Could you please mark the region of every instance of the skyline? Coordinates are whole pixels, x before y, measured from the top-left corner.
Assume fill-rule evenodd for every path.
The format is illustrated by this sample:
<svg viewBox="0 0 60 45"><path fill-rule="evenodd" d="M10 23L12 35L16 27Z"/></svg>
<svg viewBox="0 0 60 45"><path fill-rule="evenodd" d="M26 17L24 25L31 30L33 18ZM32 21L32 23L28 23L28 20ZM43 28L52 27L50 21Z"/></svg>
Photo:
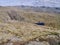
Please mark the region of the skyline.
<svg viewBox="0 0 60 45"><path fill-rule="evenodd" d="M45 6L56 7L60 7L60 0L0 0L0 6L15 6L22 5L35 6Z"/></svg>

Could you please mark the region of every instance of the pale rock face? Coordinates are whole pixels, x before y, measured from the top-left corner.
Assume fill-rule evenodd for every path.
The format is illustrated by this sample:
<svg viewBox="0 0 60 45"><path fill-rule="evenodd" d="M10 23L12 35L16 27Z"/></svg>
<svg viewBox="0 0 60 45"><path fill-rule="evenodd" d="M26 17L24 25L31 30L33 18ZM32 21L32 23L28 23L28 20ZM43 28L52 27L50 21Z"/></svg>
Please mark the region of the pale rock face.
<svg viewBox="0 0 60 45"><path fill-rule="evenodd" d="M42 42L32 41L27 44L25 45L49 45L49 43L44 41Z"/></svg>
<svg viewBox="0 0 60 45"><path fill-rule="evenodd" d="M13 42L21 41L23 40L19 38L14 36L15 37L11 37L10 41Z"/></svg>
<svg viewBox="0 0 60 45"><path fill-rule="evenodd" d="M8 43L5 45L13 45L13 43Z"/></svg>

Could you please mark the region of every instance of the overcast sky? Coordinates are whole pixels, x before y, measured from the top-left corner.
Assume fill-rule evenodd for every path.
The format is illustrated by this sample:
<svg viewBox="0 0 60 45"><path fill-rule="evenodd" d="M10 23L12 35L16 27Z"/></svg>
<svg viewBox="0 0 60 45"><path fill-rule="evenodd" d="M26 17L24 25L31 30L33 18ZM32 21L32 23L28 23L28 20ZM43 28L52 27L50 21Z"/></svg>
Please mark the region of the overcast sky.
<svg viewBox="0 0 60 45"><path fill-rule="evenodd" d="M43 6L41 5L47 6L60 7L60 0L0 0L0 6L9 6L22 5L27 5L34 6L32 5L37 6Z"/></svg>

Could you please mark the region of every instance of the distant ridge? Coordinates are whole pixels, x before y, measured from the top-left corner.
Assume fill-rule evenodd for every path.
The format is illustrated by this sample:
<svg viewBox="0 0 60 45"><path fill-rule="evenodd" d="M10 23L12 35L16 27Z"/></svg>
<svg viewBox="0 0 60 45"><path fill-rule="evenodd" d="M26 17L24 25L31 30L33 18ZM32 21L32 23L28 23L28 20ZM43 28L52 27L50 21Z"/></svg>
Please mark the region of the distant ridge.
<svg viewBox="0 0 60 45"><path fill-rule="evenodd" d="M38 12L42 12L40 11L47 12L51 13L49 12L54 13L60 13L60 7L53 7L41 6L27 6L21 5L19 6L13 6L16 7L26 9L30 9L35 11Z"/></svg>
<svg viewBox="0 0 60 45"><path fill-rule="evenodd" d="M28 6L22 5L19 5L15 6L0 6L1 7L15 7L19 9L20 8L25 9L32 10L36 12L43 12L54 13L59 13L60 15L60 7L53 7L41 6Z"/></svg>

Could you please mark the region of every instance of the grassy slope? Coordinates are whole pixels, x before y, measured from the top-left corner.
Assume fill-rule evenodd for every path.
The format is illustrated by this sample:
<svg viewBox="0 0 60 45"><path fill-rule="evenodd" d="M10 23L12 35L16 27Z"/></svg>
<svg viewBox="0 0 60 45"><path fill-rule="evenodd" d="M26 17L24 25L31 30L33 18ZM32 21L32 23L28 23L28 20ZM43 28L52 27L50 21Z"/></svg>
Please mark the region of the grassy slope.
<svg viewBox="0 0 60 45"><path fill-rule="evenodd" d="M25 10L20 8L15 8L15 7L0 7L0 21L2 21L2 22L6 22L7 20L11 20L11 17L13 17L13 15L15 15L16 20L19 20L19 21L25 21L30 23L35 23L40 21L40 22L44 22L46 24L46 26L50 26L54 28L57 28L60 27L59 25L59 18L60 18L60 14L56 14L56 13L34 12L33 10ZM9 17L9 14L11 15L11 17ZM8 13L10 13L8 14ZM58 16L59 15L59 16ZM57 24L58 23L58 24Z"/></svg>
<svg viewBox="0 0 60 45"><path fill-rule="evenodd" d="M1 8L0 6L0 38L3 40L0 40L0 44L3 43L1 44L6 43L7 43L9 39L13 40L10 38L12 37L16 38L14 37L20 38L18 39L24 42L26 42L34 39L37 38L44 40L48 40L46 39L50 40L48 38L51 38L49 37L47 38L47 36L51 35L55 36L56 34L57 38L59 34L60 36L60 30L54 30L52 27L52 30L49 26L56 28L58 28L60 23L59 24L60 19L58 18L60 15L59 13L59 15L54 13L49 13L39 12L35 12L31 10L32 11L27 11L22 9L18 9L14 7L9 7L11 8L7 7L3 7ZM39 21L47 23L46 24L46 26L38 26L33 23L38 22ZM11 20L11 18L12 17L15 17L15 19ZM15 40L11 41L14 42ZM11 17L10 16L8 15L11 15ZM15 16L13 16L13 15L14 15ZM3 37L3 38L2 39L2 37ZM29 37L29 38L28 39L28 37ZM54 39L55 39L55 38L54 37Z"/></svg>
<svg viewBox="0 0 60 45"><path fill-rule="evenodd" d="M0 40L0 43L4 43L9 42L7 41L11 39L12 40L11 36L12 38L14 35L14 39L15 37L19 38L19 41L27 42L31 40L35 40L33 39L38 38L44 40L42 41L47 40L47 36L50 35L54 35L52 36L56 35L56 36L60 35L60 30L55 30L51 29L48 27L42 26L38 26L30 23L22 22L15 21L11 21L7 23L0 23L0 27L1 25L0 30L0 38L2 39L4 40ZM15 40L11 41L14 42L14 41ZM49 36L48 38L50 38ZM29 25L28 26L28 24L29 24ZM2 38L2 37L3 37L4 38Z"/></svg>

